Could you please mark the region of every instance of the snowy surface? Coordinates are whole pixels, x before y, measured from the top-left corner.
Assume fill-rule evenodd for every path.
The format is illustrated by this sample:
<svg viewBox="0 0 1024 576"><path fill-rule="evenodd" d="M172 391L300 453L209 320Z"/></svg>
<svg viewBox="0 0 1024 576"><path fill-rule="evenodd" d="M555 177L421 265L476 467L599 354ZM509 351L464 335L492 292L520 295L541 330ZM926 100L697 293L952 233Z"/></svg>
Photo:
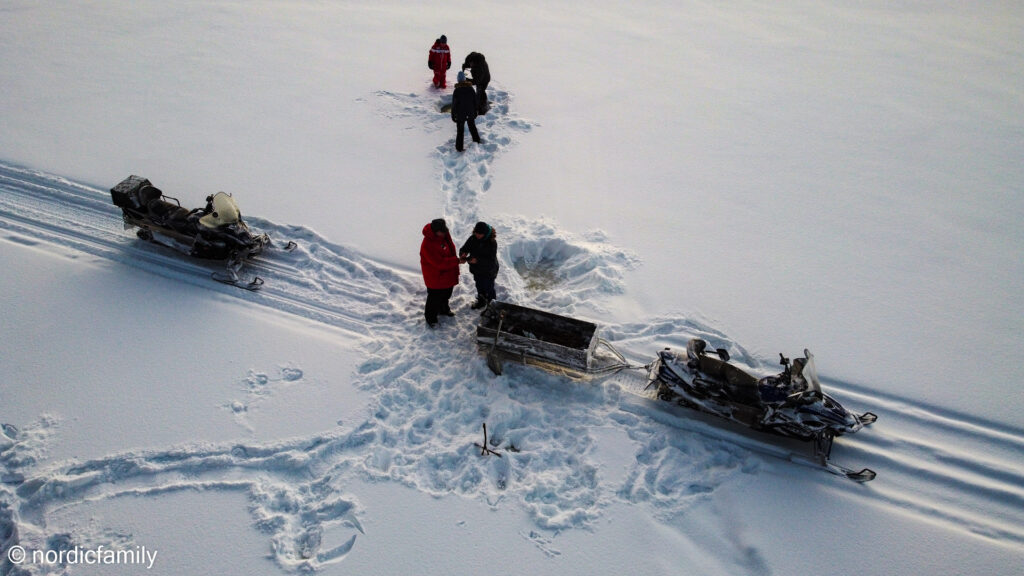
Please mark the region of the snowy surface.
<svg viewBox="0 0 1024 576"><path fill-rule="evenodd" d="M67 3L11 0L0 8L0 178L0 547L144 546L161 551L152 573L606 574L1017 573L1024 560L1024 428L1019 351L1024 344L1024 194L1024 11L1016 4L646 3L642 6L454 3L440 10L399 3ZM474 348L469 310L433 333L423 327L416 251L423 222L445 215L461 237L480 218L499 230L502 298L592 320L636 363L698 335L730 348L739 360L768 373L777 352L815 351L825 387L852 409L879 413L879 423L835 445L838 461L875 468L879 479L863 487L765 454L748 435L632 394L627 376L581 383L518 365L493 378ZM104 190L130 173L142 174L188 205L221 188L235 193L251 225L300 247L257 268L268 286L256 295L206 281L210 268L141 244L125 231ZM485 52L492 67L492 111L479 122L485 143L456 156L452 128L423 64L431 39L447 33L456 62L470 49ZM504 457L481 458L473 448L485 420ZM74 567L68 574L132 573L140 568Z"/></svg>

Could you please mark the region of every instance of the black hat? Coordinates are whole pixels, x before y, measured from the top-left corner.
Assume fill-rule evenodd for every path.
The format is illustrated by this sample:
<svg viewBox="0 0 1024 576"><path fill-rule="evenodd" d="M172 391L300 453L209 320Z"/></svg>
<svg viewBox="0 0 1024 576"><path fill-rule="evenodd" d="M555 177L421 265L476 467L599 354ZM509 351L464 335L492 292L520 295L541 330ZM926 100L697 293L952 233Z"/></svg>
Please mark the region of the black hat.
<svg viewBox="0 0 1024 576"><path fill-rule="evenodd" d="M441 43L447 43L447 36L442 34L439 39Z"/></svg>
<svg viewBox="0 0 1024 576"><path fill-rule="evenodd" d="M486 235L491 231L491 227L484 222L480 221L482 222L477 222L473 230L474 234L482 234Z"/></svg>
<svg viewBox="0 0 1024 576"><path fill-rule="evenodd" d="M433 232L448 232L448 229L445 220L441 218L437 218L432 221L430 225Z"/></svg>

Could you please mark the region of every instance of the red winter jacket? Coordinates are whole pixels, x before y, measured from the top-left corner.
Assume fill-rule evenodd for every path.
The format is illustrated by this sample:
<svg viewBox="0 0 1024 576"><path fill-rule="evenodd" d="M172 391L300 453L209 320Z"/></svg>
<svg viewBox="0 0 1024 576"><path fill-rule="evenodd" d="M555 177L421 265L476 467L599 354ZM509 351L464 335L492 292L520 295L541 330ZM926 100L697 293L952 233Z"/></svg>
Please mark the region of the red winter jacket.
<svg viewBox="0 0 1024 576"><path fill-rule="evenodd" d="M443 240L436 237L429 223L423 228L423 239L420 250L421 266L426 287L430 289L445 289L453 287L458 283L460 272L459 268L460 262L453 242L449 233Z"/></svg>
<svg viewBox="0 0 1024 576"><path fill-rule="evenodd" d="M430 50L428 61L428 67L432 70L438 71L451 69L451 58L449 48L447 44L436 41Z"/></svg>

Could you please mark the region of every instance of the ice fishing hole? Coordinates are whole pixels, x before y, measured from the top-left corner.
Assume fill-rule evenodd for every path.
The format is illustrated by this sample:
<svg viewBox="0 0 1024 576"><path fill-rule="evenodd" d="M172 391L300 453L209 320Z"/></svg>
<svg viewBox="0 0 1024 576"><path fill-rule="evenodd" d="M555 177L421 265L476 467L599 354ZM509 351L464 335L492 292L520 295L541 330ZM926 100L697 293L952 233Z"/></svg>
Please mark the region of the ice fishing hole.
<svg viewBox="0 0 1024 576"><path fill-rule="evenodd" d="M548 290L557 286L565 280L565 270L567 262L583 250L560 239L549 239L534 241L519 241L510 245L508 249L508 256L516 273L523 279L526 289L532 291L539 291Z"/></svg>

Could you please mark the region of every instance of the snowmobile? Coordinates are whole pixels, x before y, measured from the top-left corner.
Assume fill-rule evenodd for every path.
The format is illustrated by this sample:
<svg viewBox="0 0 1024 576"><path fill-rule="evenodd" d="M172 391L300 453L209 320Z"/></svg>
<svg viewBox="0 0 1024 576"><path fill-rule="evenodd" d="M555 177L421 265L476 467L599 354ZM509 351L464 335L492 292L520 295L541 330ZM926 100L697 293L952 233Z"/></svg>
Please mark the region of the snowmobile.
<svg viewBox="0 0 1024 576"><path fill-rule="evenodd" d="M178 199L166 195L143 177L131 175L111 189L113 203L122 209L125 229L138 228L137 235L140 239L170 247L195 258L226 261L226 271L212 274L214 280L256 291L263 285L263 280L257 276L246 282L242 280L239 273L245 261L262 253L272 242L267 234L253 234L244 221L235 199L223 191L206 197L206 206L189 210L182 207ZM295 242L289 242L283 249L289 252L295 248Z"/></svg>
<svg viewBox="0 0 1024 576"><path fill-rule="evenodd" d="M662 350L650 368L648 378L652 384L657 383L659 398L739 423L759 431L814 442L817 463L858 481L867 481L875 478L875 473L868 469L857 471L841 468L828 462L834 437L856 432L878 420L874 413L854 414L822 391L813 356L806 348L803 357L791 360L780 354L781 373L759 378L729 363L729 353L723 349L711 350L703 339L693 339L688 342L685 354L669 349Z"/></svg>

